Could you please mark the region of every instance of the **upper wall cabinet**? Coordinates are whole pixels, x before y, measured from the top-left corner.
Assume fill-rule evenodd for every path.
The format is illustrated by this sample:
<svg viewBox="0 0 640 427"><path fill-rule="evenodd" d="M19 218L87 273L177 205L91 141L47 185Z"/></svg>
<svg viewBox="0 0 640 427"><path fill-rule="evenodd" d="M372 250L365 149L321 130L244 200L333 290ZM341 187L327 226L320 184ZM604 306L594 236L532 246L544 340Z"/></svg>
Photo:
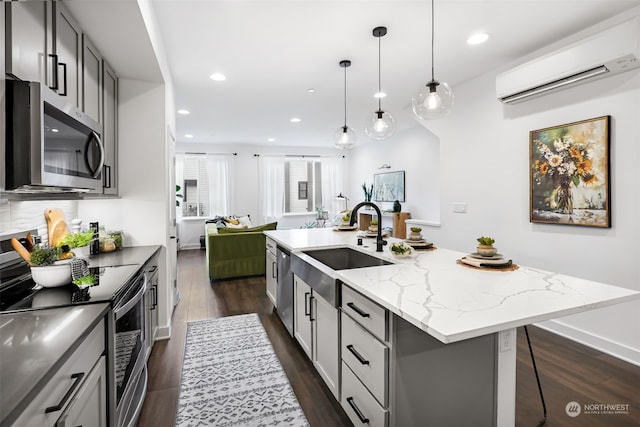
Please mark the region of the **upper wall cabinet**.
<svg viewBox="0 0 640 427"><path fill-rule="evenodd" d="M51 3L43 1L34 1L32 2L8 2L4 4L6 25L5 42L5 52L6 72L22 80L38 81L50 87L51 83L48 79L48 72L53 59L51 49Z"/></svg>
<svg viewBox="0 0 640 427"><path fill-rule="evenodd" d="M80 27L60 1L21 1L5 3L6 37L5 61L7 73L23 80L40 82L68 99L74 106L81 107L80 98L81 34Z"/></svg>
<svg viewBox="0 0 640 427"><path fill-rule="evenodd" d="M83 35L82 40L82 109L85 113L94 118L100 123L104 125L102 114L102 58L98 51L91 43L86 35Z"/></svg>
<svg viewBox="0 0 640 427"><path fill-rule="evenodd" d="M80 75L82 54L81 45L82 34L80 27L60 1L53 1L54 23L53 31L54 37L54 62L55 71L53 72L54 88L60 96L66 96L69 102L82 109L80 91ZM97 115L92 118L98 119Z"/></svg>
<svg viewBox="0 0 640 427"><path fill-rule="evenodd" d="M118 99L118 81L116 75L107 62L103 60L102 65L102 107L103 143L105 151L105 158L103 170L103 194L118 195L117 178L117 159L118 145L117 141L118 131L117 113Z"/></svg>
<svg viewBox="0 0 640 427"><path fill-rule="evenodd" d="M118 81L115 73L105 60L61 1L43 0L35 1L13 1L5 3L5 52L6 74L20 80L35 81L47 86L98 122L103 126L102 140L104 148L103 187L89 194L117 196L117 150L118 128L117 120L118 98Z"/></svg>

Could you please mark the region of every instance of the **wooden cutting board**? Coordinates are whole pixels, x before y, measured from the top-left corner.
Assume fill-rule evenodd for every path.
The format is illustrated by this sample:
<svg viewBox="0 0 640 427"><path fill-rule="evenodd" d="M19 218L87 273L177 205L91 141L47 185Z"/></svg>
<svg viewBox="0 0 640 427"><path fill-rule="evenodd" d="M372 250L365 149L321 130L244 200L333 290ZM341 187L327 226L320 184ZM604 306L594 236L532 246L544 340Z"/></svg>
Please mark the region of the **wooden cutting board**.
<svg viewBox="0 0 640 427"><path fill-rule="evenodd" d="M55 208L45 209L45 218L47 222L48 234L49 245L53 247L57 245L59 241L63 239L68 233L68 229L64 214L62 210Z"/></svg>

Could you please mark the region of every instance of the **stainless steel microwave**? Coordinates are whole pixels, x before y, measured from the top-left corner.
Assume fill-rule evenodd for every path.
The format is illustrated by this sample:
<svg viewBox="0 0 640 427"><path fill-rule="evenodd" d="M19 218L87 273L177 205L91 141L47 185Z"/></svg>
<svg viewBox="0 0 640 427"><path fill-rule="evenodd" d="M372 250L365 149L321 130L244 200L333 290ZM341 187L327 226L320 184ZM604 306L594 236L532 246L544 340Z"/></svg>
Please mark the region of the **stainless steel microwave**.
<svg viewBox="0 0 640 427"><path fill-rule="evenodd" d="M104 161L104 148L101 140L102 126L47 87L37 82L30 82L15 80L6 80L6 165L5 190L15 192L54 192L75 191L86 192L102 188L102 172Z"/></svg>

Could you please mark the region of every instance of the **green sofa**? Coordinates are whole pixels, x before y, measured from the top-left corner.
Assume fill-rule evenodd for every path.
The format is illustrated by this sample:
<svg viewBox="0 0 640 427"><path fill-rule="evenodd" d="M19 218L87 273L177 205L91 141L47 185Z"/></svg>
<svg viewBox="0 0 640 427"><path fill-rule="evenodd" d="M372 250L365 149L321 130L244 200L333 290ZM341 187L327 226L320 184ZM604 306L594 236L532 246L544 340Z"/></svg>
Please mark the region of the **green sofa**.
<svg viewBox="0 0 640 427"><path fill-rule="evenodd" d="M206 229L206 235L205 248L210 281L222 279L265 274L266 258L266 238L263 231L276 229L277 223L271 223L255 227L243 229L235 228L217 228L216 224L210 223L205 225Z"/></svg>

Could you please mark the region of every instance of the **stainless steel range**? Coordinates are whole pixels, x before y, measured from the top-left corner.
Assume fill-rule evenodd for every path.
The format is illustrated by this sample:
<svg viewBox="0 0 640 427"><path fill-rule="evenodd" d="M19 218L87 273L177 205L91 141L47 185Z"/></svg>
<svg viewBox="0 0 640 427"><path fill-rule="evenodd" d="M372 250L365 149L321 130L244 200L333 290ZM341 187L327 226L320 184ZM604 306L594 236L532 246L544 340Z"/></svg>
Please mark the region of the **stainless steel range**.
<svg viewBox="0 0 640 427"><path fill-rule="evenodd" d="M0 236L0 312L9 312L107 302L111 304L113 315L109 322L108 369L110 373L109 390L109 414L116 419L109 423L120 427L135 426L141 410L147 386L146 355L145 349L146 335L144 296L147 285L147 277L143 268L139 265L103 266L89 269L97 278L96 285L81 289L74 284L70 284L55 288L43 288L31 280L30 268L11 247L10 237L25 237L27 231L19 233ZM37 234L36 230L31 230L32 236Z"/></svg>

